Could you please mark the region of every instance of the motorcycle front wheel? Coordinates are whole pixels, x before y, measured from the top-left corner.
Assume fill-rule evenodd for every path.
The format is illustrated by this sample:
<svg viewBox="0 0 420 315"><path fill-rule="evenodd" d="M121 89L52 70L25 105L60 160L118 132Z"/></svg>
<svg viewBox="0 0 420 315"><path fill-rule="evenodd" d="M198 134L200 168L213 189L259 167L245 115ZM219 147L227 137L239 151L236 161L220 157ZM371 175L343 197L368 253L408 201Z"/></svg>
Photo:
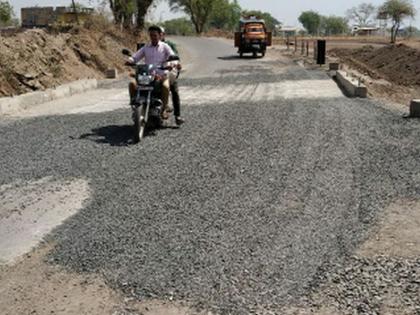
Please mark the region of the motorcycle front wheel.
<svg viewBox="0 0 420 315"><path fill-rule="evenodd" d="M133 137L134 143L138 143L143 139L145 130L145 121L142 117L142 106L138 107L133 108L133 114L134 128L133 133L134 131Z"/></svg>

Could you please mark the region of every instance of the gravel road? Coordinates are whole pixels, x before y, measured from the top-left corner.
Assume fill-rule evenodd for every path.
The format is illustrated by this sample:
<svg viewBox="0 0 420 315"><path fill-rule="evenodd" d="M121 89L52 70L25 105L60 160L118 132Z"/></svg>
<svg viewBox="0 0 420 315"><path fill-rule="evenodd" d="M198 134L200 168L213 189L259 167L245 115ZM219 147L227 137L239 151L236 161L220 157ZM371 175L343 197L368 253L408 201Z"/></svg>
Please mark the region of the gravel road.
<svg viewBox="0 0 420 315"><path fill-rule="evenodd" d="M167 128L149 135L141 145L130 145L130 115L127 108L110 112L41 117L2 122L0 126L0 185L35 180L49 176L56 179L81 178L88 180L92 195L90 202L48 237L58 246L48 260L78 272L94 272L103 274L110 285L138 298L171 299L187 302L217 314L247 314L275 312L285 305L309 303L314 289L323 286L328 279L337 279L341 288L329 293L329 300L345 313L357 314L363 293L348 296L355 283L346 280L342 265L347 260L349 270L358 270L360 264L379 264L368 260L354 262L350 257L354 249L367 235L383 208L396 199L417 199L420 193L420 165L419 120L403 120L399 113L376 101L345 98L327 75L320 71L308 71L283 58L274 50L264 59L236 59L234 49L224 40L175 38L189 54L187 70L181 81L184 112L187 123L180 129ZM418 260L403 262L390 259L386 264L387 271L420 273ZM419 282L412 282L410 287L415 293L406 296L406 305L416 313L415 305L420 305ZM378 305L363 300L363 310L374 315ZM364 274L364 286L373 286ZM402 281L411 282L419 278L405 277Z"/></svg>

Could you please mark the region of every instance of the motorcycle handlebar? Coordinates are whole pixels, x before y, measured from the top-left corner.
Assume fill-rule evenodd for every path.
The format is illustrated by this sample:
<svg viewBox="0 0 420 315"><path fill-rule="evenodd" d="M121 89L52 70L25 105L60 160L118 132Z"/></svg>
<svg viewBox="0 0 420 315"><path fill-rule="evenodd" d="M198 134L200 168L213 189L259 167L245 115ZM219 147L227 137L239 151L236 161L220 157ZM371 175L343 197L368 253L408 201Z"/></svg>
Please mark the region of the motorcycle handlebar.
<svg viewBox="0 0 420 315"><path fill-rule="evenodd" d="M165 66L160 66L155 68L158 70L166 70L171 71L174 67L169 66L163 67ZM125 66L128 66L134 68L138 65L137 64L128 62L127 63L126 61Z"/></svg>

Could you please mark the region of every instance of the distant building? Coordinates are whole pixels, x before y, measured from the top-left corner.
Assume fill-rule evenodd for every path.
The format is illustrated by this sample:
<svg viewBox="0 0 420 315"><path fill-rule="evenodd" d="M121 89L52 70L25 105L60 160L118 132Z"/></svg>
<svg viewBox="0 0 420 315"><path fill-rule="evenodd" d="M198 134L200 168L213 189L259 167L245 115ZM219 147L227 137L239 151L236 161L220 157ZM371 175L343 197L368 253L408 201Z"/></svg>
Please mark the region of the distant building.
<svg viewBox="0 0 420 315"><path fill-rule="evenodd" d="M364 27L354 26L352 29L352 35L357 36L375 36L380 35L380 28L375 26L368 26Z"/></svg>
<svg viewBox="0 0 420 315"><path fill-rule="evenodd" d="M278 31L279 36L286 38L287 37L293 37L298 35L303 31L302 29L298 27L294 27L282 26Z"/></svg>
<svg viewBox="0 0 420 315"><path fill-rule="evenodd" d="M87 17L93 13L94 9L92 8L85 8L77 9L77 14L72 8L66 7L56 7L54 10L54 7L28 7L21 9L21 15L22 27L28 28L39 27L46 27L55 23L66 24L70 24L75 23L79 18L79 22L83 23Z"/></svg>
<svg viewBox="0 0 420 315"><path fill-rule="evenodd" d="M55 16L54 7L32 7L28 8L21 8L21 15L22 27L45 27L55 22Z"/></svg>

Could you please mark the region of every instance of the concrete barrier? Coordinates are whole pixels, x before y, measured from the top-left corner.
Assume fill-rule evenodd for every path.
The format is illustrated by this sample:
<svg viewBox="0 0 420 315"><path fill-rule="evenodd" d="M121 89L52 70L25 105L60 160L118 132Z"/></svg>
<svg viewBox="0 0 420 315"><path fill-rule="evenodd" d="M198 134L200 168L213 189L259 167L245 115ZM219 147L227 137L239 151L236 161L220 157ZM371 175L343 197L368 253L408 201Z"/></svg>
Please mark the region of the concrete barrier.
<svg viewBox="0 0 420 315"><path fill-rule="evenodd" d="M15 99L18 99L19 103L19 109L21 110L25 110L32 107L32 106L41 104L50 101L51 99L50 95L48 93L43 91L38 91L40 92L33 92L25 94L15 97Z"/></svg>
<svg viewBox="0 0 420 315"><path fill-rule="evenodd" d="M415 99L411 101L410 106L410 112L409 117L413 117L420 118L420 99Z"/></svg>
<svg viewBox="0 0 420 315"><path fill-rule="evenodd" d="M47 92L50 96L50 100L54 100L66 97L67 96L71 95L71 91L69 86L67 85L63 85L61 86L54 88L56 89L47 90Z"/></svg>
<svg viewBox="0 0 420 315"><path fill-rule="evenodd" d="M18 112L20 108L19 98L8 97L6 98L0 98L0 115L12 114Z"/></svg>
<svg viewBox="0 0 420 315"><path fill-rule="evenodd" d="M343 71L338 70L340 71L336 71L336 79L341 88L343 88L347 95L351 97L354 97L367 98L367 88L364 84L359 84L359 81L349 76Z"/></svg>
<svg viewBox="0 0 420 315"><path fill-rule="evenodd" d="M13 97L8 97L0 98L0 115L8 115L16 113L20 111L28 109L44 103L84 92L90 90L96 89L98 86L98 81L95 79L83 79L62 85L53 89L48 89L45 91L40 91L28 93Z"/></svg>
<svg viewBox="0 0 420 315"><path fill-rule="evenodd" d="M332 71L338 71L339 69L339 63L331 62L333 63L329 63L329 70Z"/></svg>
<svg viewBox="0 0 420 315"><path fill-rule="evenodd" d="M106 78L111 79L117 79L118 75L118 70L114 68L112 69L108 69L105 73Z"/></svg>

